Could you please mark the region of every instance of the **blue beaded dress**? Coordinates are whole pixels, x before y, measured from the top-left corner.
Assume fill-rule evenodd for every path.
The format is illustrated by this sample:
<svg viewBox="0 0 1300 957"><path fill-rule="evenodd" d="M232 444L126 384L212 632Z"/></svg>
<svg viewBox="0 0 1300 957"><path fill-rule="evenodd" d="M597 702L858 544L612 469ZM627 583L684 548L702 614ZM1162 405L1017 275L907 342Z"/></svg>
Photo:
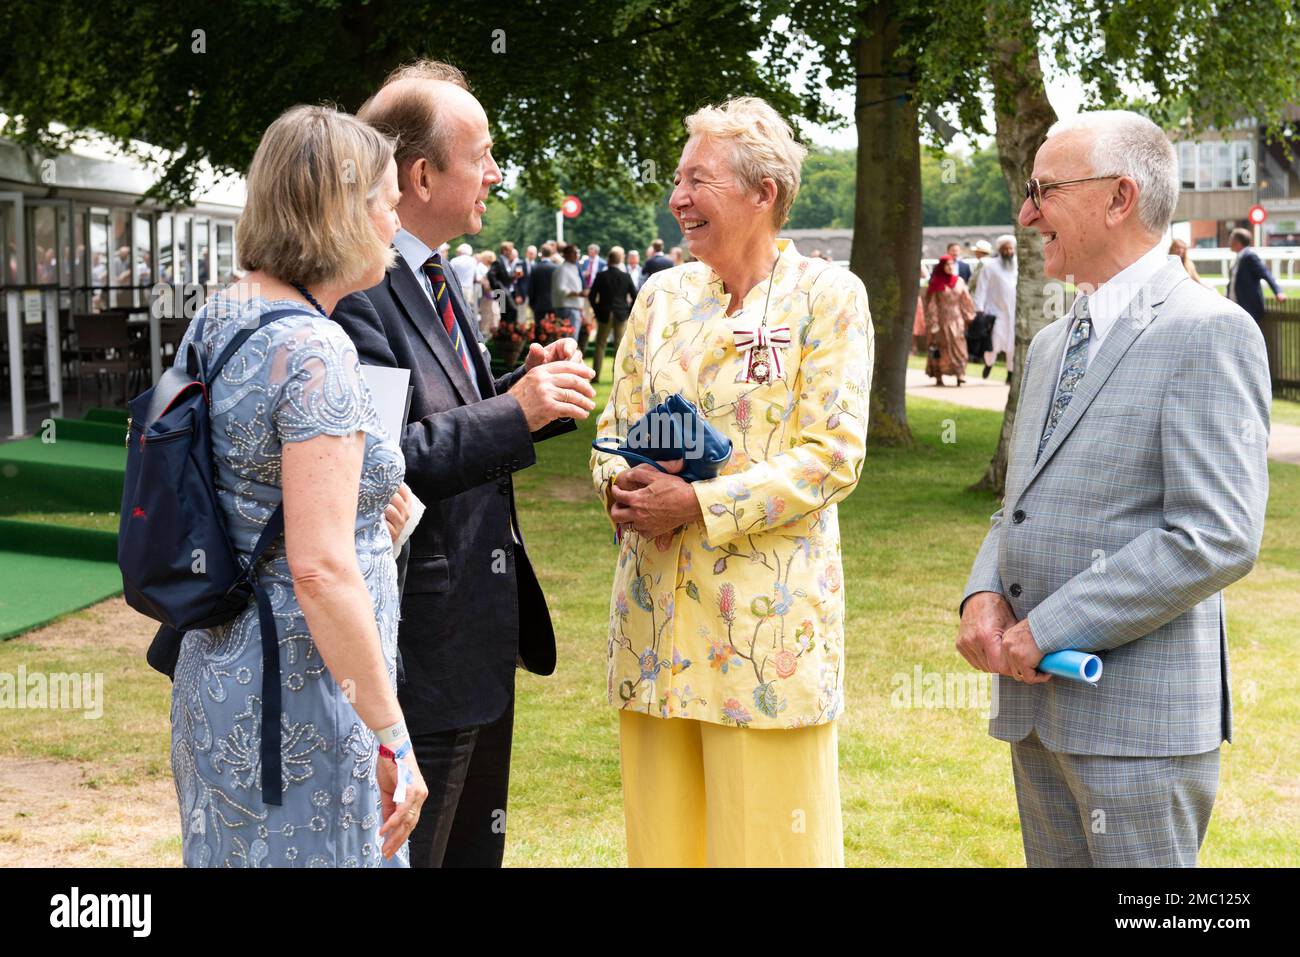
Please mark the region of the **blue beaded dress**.
<svg viewBox="0 0 1300 957"><path fill-rule="evenodd" d="M256 602L225 626L186 632L176 670L172 701L172 762L182 826L182 855L186 867L407 866L406 847L389 862L382 858L380 799L374 768L378 742L352 706L349 682L337 683L321 659L295 595L281 537L261 561L260 579L268 588L276 619L281 670L283 805L264 805L261 798L261 637ZM211 362L233 335L271 309L300 308L302 314L275 321L254 334L229 361L210 390L216 485L232 541L245 561L281 497L281 453L285 443L365 432L365 446L355 529L356 558L372 601L384 660L394 683L399 601L395 560L382 512L404 478L404 460L399 447L384 431L360 371L356 348L338 325L296 302L253 299L240 304L217 293L204 306L203 355ZM190 324L178 356L195 333L197 321Z"/></svg>

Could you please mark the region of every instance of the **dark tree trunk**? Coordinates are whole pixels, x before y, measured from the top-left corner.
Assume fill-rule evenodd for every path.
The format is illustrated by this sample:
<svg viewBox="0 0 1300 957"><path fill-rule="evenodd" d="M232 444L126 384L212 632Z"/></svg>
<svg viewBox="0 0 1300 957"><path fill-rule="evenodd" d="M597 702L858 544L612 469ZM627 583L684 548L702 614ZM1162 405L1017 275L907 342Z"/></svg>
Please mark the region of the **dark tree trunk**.
<svg viewBox="0 0 1300 957"><path fill-rule="evenodd" d="M1024 199L1023 184L1031 175L1035 154L1057 116L1046 96L1030 4L1025 0L986 0L987 33L990 39L990 67L997 127L996 138L1001 168L1011 195L1013 208L1019 211ZM1030 341L1050 320L1046 306L1047 282L1044 272L1041 237L1035 228L1026 229L1016 224L1018 268L1014 369L998 447L983 477L973 486L1003 495L1011 440L1022 377L1021 372Z"/></svg>
<svg viewBox="0 0 1300 957"><path fill-rule="evenodd" d="M901 16L894 2L876 2L863 9L856 47L857 72L855 116L858 135L855 208L851 268L863 281L868 292L875 337L875 356L870 399L869 442L910 446L914 443L906 413L906 372L917 293L921 243L920 153L917 111L911 99L910 63L899 54Z"/></svg>

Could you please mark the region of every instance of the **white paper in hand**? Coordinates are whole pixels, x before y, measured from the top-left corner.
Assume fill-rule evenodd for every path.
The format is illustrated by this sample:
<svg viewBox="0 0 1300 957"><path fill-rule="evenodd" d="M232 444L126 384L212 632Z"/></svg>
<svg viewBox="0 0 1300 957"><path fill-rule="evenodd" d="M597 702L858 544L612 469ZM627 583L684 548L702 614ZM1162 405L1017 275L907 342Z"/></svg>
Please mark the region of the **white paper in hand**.
<svg viewBox="0 0 1300 957"><path fill-rule="evenodd" d="M400 444L405 421L410 370L397 368L367 365L362 364L359 368L371 392L382 424L392 440Z"/></svg>
<svg viewBox="0 0 1300 957"><path fill-rule="evenodd" d="M417 498L413 492L409 492L409 516L398 537L394 544L394 555L399 554L403 546L419 523L426 509L423 503Z"/></svg>

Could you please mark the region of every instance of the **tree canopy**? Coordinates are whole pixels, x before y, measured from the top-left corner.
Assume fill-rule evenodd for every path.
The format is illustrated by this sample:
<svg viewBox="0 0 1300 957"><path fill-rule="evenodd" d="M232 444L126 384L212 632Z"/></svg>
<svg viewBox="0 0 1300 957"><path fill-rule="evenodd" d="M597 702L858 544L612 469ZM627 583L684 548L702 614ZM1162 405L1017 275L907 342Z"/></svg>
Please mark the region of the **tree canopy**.
<svg viewBox="0 0 1300 957"><path fill-rule="evenodd" d="M331 102L354 112L395 65L425 55L461 66L495 126L498 160L520 169L522 186L538 198L556 199L561 172L576 181L656 198L668 181L684 138L683 117L700 105L742 93L764 96L785 113L821 118L825 110L815 97L797 98L784 80L792 65L779 51L761 59L750 55L767 44L773 15L760 0L726 0L707 4L681 0L635 0L616 7L602 0L541 0L509 10L498 4L447 4L428 0L145 0L8 0L0 9L0 110L11 116L0 135L58 149L68 138L51 132L51 123L98 131L124 145L137 139L173 153L157 193L181 201L192 193L198 161L206 160L221 172L245 170L263 131L278 114L293 104Z"/></svg>

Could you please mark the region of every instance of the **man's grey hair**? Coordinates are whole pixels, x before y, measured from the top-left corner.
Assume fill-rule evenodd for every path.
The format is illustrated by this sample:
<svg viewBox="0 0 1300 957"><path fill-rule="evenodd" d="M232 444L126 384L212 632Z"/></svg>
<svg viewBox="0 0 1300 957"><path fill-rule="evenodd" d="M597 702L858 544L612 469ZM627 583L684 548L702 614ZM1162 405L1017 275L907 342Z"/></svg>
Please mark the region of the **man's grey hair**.
<svg viewBox="0 0 1300 957"><path fill-rule="evenodd" d="M1080 113L1057 122L1048 130L1047 137L1075 131L1085 131L1092 134L1090 162L1093 176L1129 176L1136 182L1139 191L1138 206L1139 219L1150 232L1163 234L1172 222L1180 188L1180 176L1174 146L1161 128L1149 119L1131 111L1110 110Z"/></svg>

